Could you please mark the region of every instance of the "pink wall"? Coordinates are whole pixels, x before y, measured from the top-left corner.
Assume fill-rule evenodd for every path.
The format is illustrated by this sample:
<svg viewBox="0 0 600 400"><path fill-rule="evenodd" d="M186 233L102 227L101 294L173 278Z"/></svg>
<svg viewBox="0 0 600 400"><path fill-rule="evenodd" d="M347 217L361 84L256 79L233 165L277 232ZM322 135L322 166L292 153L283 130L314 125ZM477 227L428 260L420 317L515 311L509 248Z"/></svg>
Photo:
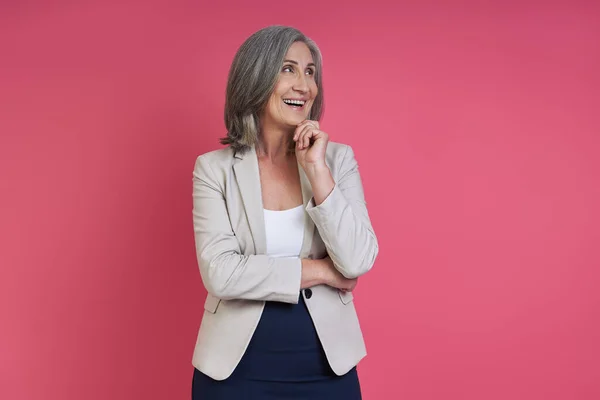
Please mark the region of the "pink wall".
<svg viewBox="0 0 600 400"><path fill-rule="evenodd" d="M205 295L196 265L191 220L191 174L196 155L218 147L216 139L224 134L222 115L227 70L237 47L253 31L273 23L294 25L315 39L324 53L327 110L322 126L333 139L355 147L381 252L373 272L360 279L356 302L370 354L359 366L365 399L555 400L600 398L600 187L599 130L600 8L592 2L470 2L370 2L366 4L259 1L204 5L192 1L96 2L2 2L0 15L0 399L92 400L189 399L192 370L190 362Z"/></svg>

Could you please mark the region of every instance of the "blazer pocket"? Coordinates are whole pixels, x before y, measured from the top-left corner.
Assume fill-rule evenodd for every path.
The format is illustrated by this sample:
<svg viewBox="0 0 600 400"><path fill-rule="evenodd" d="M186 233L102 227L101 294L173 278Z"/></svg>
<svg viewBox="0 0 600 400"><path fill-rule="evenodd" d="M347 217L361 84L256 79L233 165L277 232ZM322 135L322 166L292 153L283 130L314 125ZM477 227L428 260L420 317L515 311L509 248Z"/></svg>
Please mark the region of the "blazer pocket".
<svg viewBox="0 0 600 400"><path fill-rule="evenodd" d="M346 292L339 290L338 289L338 293L341 300L343 304L347 304L353 300L353 293L351 292Z"/></svg>
<svg viewBox="0 0 600 400"><path fill-rule="evenodd" d="M218 298L211 295L212 294L207 294L207 297L204 306L205 310L211 313L216 313L217 308L221 301L222 300Z"/></svg>

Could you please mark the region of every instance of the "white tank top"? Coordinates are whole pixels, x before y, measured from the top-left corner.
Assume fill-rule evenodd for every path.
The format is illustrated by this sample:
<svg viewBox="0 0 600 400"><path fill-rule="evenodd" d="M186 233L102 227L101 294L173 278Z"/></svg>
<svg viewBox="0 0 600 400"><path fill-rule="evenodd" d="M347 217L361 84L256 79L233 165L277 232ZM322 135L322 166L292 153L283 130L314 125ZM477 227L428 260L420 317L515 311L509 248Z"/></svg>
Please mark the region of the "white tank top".
<svg viewBox="0 0 600 400"><path fill-rule="evenodd" d="M267 250L266 254L273 257L296 258L300 256L304 232L304 205L299 206L291 209L279 211L268 210L264 209L264 216Z"/></svg>

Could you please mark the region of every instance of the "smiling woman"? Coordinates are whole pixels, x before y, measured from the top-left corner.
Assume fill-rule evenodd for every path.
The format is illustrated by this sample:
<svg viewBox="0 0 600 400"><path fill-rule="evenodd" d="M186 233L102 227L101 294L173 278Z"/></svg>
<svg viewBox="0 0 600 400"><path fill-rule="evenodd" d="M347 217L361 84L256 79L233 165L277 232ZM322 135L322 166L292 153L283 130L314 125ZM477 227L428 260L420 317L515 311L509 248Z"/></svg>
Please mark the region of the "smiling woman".
<svg viewBox="0 0 600 400"><path fill-rule="evenodd" d="M221 141L227 148L206 153L197 158L193 176L193 217L197 257L202 279L208 293L193 358L194 371L192 399L342 399L353 400L362 398L356 365L367 353L353 302L353 291L359 277L371 269L378 252L378 245L368 214L356 161L349 146L332 142L319 125L323 102L321 55L317 45L293 27L272 26L256 32L238 49L229 74L224 120L229 134Z"/></svg>
<svg viewBox="0 0 600 400"><path fill-rule="evenodd" d="M303 100L306 104L302 108L303 113L287 122L296 125L305 119L318 121L321 117L323 104L322 60L320 51L316 44L294 28L274 26L257 32L246 40L239 49L235 56L230 69L226 93L225 116L225 124L228 132L226 137L221 140L221 144L230 145L233 150L245 151L257 142L260 125L260 118L268 102L270 109L281 100ZM303 88L299 91L294 91L292 85L299 84L310 85L311 92L307 94L307 88ZM297 79L303 76L307 78L304 83Z"/></svg>

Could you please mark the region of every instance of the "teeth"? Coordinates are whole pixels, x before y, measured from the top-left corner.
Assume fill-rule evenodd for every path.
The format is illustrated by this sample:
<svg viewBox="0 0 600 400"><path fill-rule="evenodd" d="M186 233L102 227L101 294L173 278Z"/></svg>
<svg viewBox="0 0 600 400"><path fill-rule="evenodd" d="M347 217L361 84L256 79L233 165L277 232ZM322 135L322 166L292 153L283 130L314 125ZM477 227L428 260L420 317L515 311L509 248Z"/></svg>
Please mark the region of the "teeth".
<svg viewBox="0 0 600 400"><path fill-rule="evenodd" d="M287 104L292 105L296 105L303 106L305 103L305 101L301 100L286 99L282 100Z"/></svg>

